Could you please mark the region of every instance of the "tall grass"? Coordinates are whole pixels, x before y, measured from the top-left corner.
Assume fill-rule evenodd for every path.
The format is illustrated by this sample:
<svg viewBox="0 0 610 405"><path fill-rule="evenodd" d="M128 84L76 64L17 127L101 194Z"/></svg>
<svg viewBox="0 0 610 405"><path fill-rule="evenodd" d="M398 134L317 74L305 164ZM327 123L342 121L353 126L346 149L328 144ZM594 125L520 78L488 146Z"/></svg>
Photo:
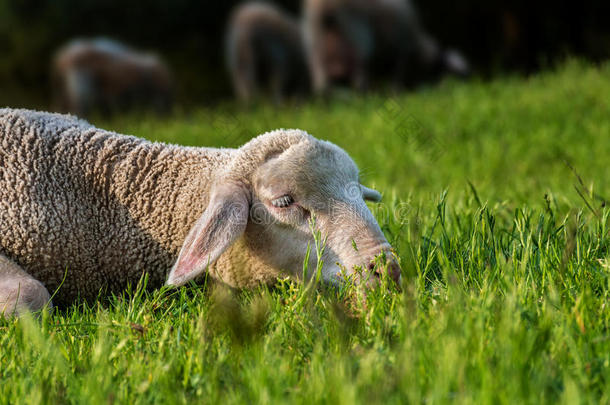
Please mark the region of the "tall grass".
<svg viewBox="0 0 610 405"><path fill-rule="evenodd" d="M338 289L281 279L276 287L234 292L212 282L180 289L145 290L146 279L121 296L103 299L94 305L79 304L43 317L0 321L0 401L4 403L392 403L610 403L609 210L603 201L609 185L607 158L610 147L610 66L592 67L573 62L560 69L525 80L508 78L488 83L453 83L390 99L376 95L344 101L318 102L276 110L262 105L248 110L231 105L179 114L171 119L124 117L100 125L158 140L201 145L236 146L255 134L277 127L300 127L343 146L361 166L365 182L384 192L385 204L371 206L399 258L403 272L403 289L380 288L364 296L348 287Z"/></svg>

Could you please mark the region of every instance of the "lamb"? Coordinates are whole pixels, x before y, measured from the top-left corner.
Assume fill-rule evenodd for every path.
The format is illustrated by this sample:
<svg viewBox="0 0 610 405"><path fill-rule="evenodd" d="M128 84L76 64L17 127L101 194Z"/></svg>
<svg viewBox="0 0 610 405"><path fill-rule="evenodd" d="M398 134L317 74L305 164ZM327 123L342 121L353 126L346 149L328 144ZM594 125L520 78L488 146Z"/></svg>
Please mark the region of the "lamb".
<svg viewBox="0 0 610 405"><path fill-rule="evenodd" d="M118 42L104 38L78 39L70 42L57 52L52 62L52 84L56 109L85 116L95 110L108 114L118 109L150 106L161 112L168 111L171 105L173 81L169 69L158 56L137 51Z"/></svg>
<svg viewBox="0 0 610 405"><path fill-rule="evenodd" d="M334 144L316 139L302 130L276 130L256 137L238 149L187 147L158 143L102 130L72 116L26 110L0 109L0 314L41 309L53 292L55 305L65 306L78 299L93 300L100 295L119 294L130 282L133 286L146 272L151 289L165 284L179 286L205 273L233 287L246 288L261 283L272 283L279 277L301 278L308 245L314 243L309 219L315 215L315 226L327 240L323 254L322 279L331 283L341 283L347 276L365 285L374 284L382 272L399 281L400 269L388 243L364 200L380 201L380 193L360 185L357 167L347 153ZM373 266L373 260L380 254L387 258L386 266ZM310 257L309 268L314 269L317 258L314 250Z"/></svg>
<svg viewBox="0 0 610 405"><path fill-rule="evenodd" d="M236 95L241 100L247 102L264 92L268 92L276 103L282 102L286 97L303 95L309 92L310 85L309 76L301 30L298 21L271 4L259 2L248 2L237 7L230 18L226 43L226 58Z"/></svg>

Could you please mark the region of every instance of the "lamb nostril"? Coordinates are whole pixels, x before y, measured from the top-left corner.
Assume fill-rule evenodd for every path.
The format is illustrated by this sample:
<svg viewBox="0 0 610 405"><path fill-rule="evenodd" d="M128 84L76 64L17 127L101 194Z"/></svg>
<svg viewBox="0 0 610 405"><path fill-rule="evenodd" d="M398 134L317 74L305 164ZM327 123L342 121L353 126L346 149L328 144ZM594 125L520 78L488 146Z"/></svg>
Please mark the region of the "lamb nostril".
<svg viewBox="0 0 610 405"><path fill-rule="evenodd" d="M393 261L388 264L388 271L390 275L391 278L398 284L400 284L401 274L401 269L397 262Z"/></svg>
<svg viewBox="0 0 610 405"><path fill-rule="evenodd" d="M370 272L376 277L380 278L383 274L387 274L395 283L400 283L401 274L401 270L399 264L394 260L390 259L384 264L380 263L377 267L374 260L369 263L367 267Z"/></svg>

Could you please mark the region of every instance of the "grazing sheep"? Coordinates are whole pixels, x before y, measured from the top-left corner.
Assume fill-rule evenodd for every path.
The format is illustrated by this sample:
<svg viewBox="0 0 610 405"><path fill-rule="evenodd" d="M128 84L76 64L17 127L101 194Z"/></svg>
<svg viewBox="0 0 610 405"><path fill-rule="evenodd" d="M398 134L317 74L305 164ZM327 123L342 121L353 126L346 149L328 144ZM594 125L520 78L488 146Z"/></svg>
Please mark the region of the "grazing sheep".
<svg viewBox="0 0 610 405"><path fill-rule="evenodd" d="M226 51L227 63L236 94L243 101L248 101L266 90L277 104L288 96L302 95L310 91L309 75L299 23L293 18L272 5L258 2L251 2L239 6L234 10L230 19L226 43Z"/></svg>
<svg viewBox="0 0 610 405"><path fill-rule="evenodd" d="M370 264L376 256L391 249L364 200L380 200L380 193L360 185L357 166L343 150L331 143L318 140L301 130L278 130L258 136L238 149L221 149L167 145L101 130L71 116L22 110L2 109L0 113L0 310L38 309L56 289L55 304L66 305L78 298L92 300L101 294L118 293L148 273L149 287L154 288L164 284L181 285L207 271L214 277L236 287L246 287L261 283L272 283L280 274L300 278L308 244L314 245L308 219L315 214L315 225L327 239L322 277L329 282L340 282L343 269L361 283L376 271L386 271ZM401 271L391 255L386 270L398 281ZM312 252L309 267L315 269L316 255ZM366 272L358 275L358 266Z"/></svg>
<svg viewBox="0 0 610 405"><path fill-rule="evenodd" d="M368 17L364 11L366 7L357 0L304 0L303 5L303 26L305 46L314 90L319 93L324 91L333 84L337 83L346 84L358 89L364 89L367 72L367 63L372 58L374 42L374 33Z"/></svg>
<svg viewBox="0 0 610 405"><path fill-rule="evenodd" d="M53 60L52 73L54 97L57 109L85 116L93 110L98 110L107 114L120 109L147 106L153 107L160 111L168 111L171 105L172 79L168 68L157 56L138 52L110 39L98 38L90 40L74 40L59 50Z"/></svg>
<svg viewBox="0 0 610 405"><path fill-rule="evenodd" d="M445 73L465 75L469 72L466 60L455 50L442 50L435 40L425 32L410 1L406 0L305 0L304 5L304 33L306 45L315 92L323 92L334 83L344 83L361 90L368 86L372 76L379 77L388 77L396 88L435 78Z"/></svg>

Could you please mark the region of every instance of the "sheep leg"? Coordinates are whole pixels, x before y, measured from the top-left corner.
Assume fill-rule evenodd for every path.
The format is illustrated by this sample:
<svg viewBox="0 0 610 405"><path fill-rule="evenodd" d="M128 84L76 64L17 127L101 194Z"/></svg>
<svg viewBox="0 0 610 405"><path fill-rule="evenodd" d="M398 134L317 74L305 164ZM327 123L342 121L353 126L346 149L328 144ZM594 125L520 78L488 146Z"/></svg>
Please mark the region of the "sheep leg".
<svg viewBox="0 0 610 405"><path fill-rule="evenodd" d="M15 263L4 256L0 254L0 317L7 316L18 315L28 311L35 312L42 310L47 306L51 309L50 295L46 288L40 282L29 275L20 267Z"/></svg>
<svg viewBox="0 0 610 405"><path fill-rule="evenodd" d="M360 91L366 91L368 85L367 68L366 70L364 62L361 61L357 63L352 76L351 81L352 87Z"/></svg>
<svg viewBox="0 0 610 405"><path fill-rule="evenodd" d="M244 102L248 102L255 96L256 86L256 80L255 61L251 49L236 50L237 54L234 59L233 65L231 66L231 70L235 92L240 100Z"/></svg>
<svg viewBox="0 0 610 405"><path fill-rule="evenodd" d="M272 75L270 79L270 88L274 103L278 105L282 104L284 97L285 92L287 92L287 82L285 66L279 66Z"/></svg>
<svg viewBox="0 0 610 405"><path fill-rule="evenodd" d="M80 69L70 71L67 77L67 86L69 98L70 111L80 116L84 116L88 114L94 106L94 102L96 97L93 82L88 72Z"/></svg>

